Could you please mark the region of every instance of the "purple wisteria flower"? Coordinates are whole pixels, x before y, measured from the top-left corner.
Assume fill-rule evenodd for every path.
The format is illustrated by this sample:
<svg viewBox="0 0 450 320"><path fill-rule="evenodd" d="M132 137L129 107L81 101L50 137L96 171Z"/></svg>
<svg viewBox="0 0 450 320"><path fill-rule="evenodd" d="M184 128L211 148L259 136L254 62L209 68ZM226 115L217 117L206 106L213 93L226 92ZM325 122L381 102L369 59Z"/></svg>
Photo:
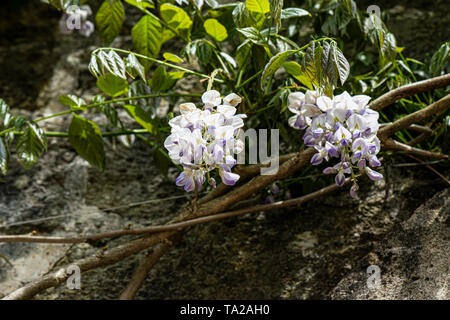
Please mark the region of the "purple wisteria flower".
<svg viewBox="0 0 450 320"><path fill-rule="evenodd" d="M179 106L180 115L170 120L171 134L166 138L164 145L171 159L176 163L181 165L184 169L176 180L176 186L183 186L187 192L195 191L196 186L199 190L206 181L214 188L216 187L216 180L209 176L212 170L217 169L224 184L233 185L238 181L239 175L231 171L236 162L234 155L240 153L244 147L243 142L237 138L238 130L244 126L243 119L247 117L242 114L236 114L236 106L242 102L242 98L233 92L222 99L220 93L215 90L209 90L202 95L203 109L198 109L194 103L184 103Z"/></svg>
<svg viewBox="0 0 450 320"><path fill-rule="evenodd" d="M382 165L376 155L380 150L380 142L376 135L379 128L378 119L379 113L367 107L370 97L363 95L351 96L346 92L336 96L332 99L324 95L320 95L315 91L307 91L306 93L296 92L289 95L289 110L295 114L289 120L289 125L299 130L306 129L303 138L305 146L314 147L317 151L310 160L313 165L319 165L324 161L329 162L333 157L340 161L335 165L324 169L324 174L335 174L335 181L338 186L343 186L346 181L346 175L350 175L354 183L350 190L350 195L356 199L359 187L356 183L355 169L366 175L372 180L377 181L384 177L372 169Z"/></svg>

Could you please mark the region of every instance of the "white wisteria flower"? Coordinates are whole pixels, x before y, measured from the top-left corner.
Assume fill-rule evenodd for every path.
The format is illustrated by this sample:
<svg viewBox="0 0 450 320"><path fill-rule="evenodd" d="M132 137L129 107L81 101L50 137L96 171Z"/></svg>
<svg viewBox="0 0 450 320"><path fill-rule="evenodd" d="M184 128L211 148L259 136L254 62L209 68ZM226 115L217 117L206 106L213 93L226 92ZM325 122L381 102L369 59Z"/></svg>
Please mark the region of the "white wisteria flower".
<svg viewBox="0 0 450 320"><path fill-rule="evenodd" d="M171 159L176 163L181 165L184 169L175 181L178 186L183 186L187 192L195 191L196 186L199 190L206 181L212 186L216 187L216 180L210 176L210 172L218 168L219 175L224 183L228 185L234 185L239 178L238 174L232 172L232 168L236 163L234 155L240 153L244 147L243 142L237 138L238 130L244 126L243 120L247 116L243 114L237 114L236 106L242 102L242 98L233 92L222 99L220 93L215 90L209 90L202 95L203 109L198 108L194 103L184 103L179 106L180 115L170 120L171 134L166 138L164 145Z"/></svg>
<svg viewBox="0 0 450 320"><path fill-rule="evenodd" d="M332 99L327 96L320 95L315 91L307 91L306 93L296 92L289 95L289 110L295 114L289 120L289 125L297 129L306 129L303 139L306 146L314 147L318 151L311 159L312 165L318 165L333 158L340 159L336 165L324 169L325 174L336 174L335 181L338 186L342 186L345 182L347 173L351 175L353 182L350 192L351 197L357 197L358 187L354 170L358 170L374 181L382 179L382 175L371 168L382 166L376 155L380 150L380 142L376 135L379 128L379 113L367 107L371 97L364 95L352 96L346 92L336 96Z"/></svg>

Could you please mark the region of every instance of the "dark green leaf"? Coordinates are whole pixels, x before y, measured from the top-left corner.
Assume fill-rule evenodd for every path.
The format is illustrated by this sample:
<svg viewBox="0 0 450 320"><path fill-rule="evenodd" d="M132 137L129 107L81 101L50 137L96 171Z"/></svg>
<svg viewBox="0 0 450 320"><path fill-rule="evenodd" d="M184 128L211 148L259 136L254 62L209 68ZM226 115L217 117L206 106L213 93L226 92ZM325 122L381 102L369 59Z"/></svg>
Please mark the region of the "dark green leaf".
<svg viewBox="0 0 450 320"><path fill-rule="evenodd" d="M158 92L162 91L165 82L167 77L167 73L164 66L159 66L155 71L152 78L152 87L153 91Z"/></svg>
<svg viewBox="0 0 450 320"><path fill-rule="evenodd" d="M100 38L105 45L109 45L114 39L118 34L122 26L124 19L124 9L122 4L120 0L105 0L98 11L96 16L96 20Z"/></svg>
<svg viewBox="0 0 450 320"><path fill-rule="evenodd" d="M165 151L161 148L157 148L153 153L153 158L155 162L156 167L160 170L160 172L166 176L167 176L170 162L168 156Z"/></svg>
<svg viewBox="0 0 450 320"><path fill-rule="evenodd" d="M275 73L275 71L279 69L283 64L288 57L294 53L295 53L295 50L290 50L282 52L281 52L271 58L265 67L261 77L261 87L263 87L265 79Z"/></svg>
<svg viewBox="0 0 450 320"><path fill-rule="evenodd" d="M73 113L73 117L68 131L70 143L79 155L86 160L92 165L102 170L105 168L105 157L104 146L101 131L95 123L87 119L81 117Z"/></svg>
<svg viewBox="0 0 450 320"><path fill-rule="evenodd" d="M4 175L6 175L7 170L9 161L9 152L7 144L4 138L5 137L0 137L0 172Z"/></svg>
<svg viewBox="0 0 450 320"><path fill-rule="evenodd" d="M123 61L119 55L111 49L108 53L102 50L98 53L97 57L99 61L100 61L103 68L104 68L113 74L124 79L126 79L125 70L125 65Z"/></svg>
<svg viewBox="0 0 450 320"><path fill-rule="evenodd" d="M275 28L277 28L277 29L281 27L281 17L283 5L283 0L270 0L270 10L271 14L274 24Z"/></svg>
<svg viewBox="0 0 450 320"><path fill-rule="evenodd" d="M151 116L140 107L135 105L131 105L125 104L127 105L123 105L123 106L131 117L137 121L141 126L150 132L154 133L155 135L155 130Z"/></svg>
<svg viewBox="0 0 450 320"><path fill-rule="evenodd" d="M162 35L163 31L162 27L160 23L156 18L149 15L144 15L132 29L132 39L133 45L138 53L147 56L151 57L155 57L159 54L161 47L162 43ZM147 70L151 63L147 60L140 60Z"/></svg>
<svg viewBox="0 0 450 320"><path fill-rule="evenodd" d="M98 88L104 92L106 94L112 97L116 97L125 93L128 91L128 83L127 81L112 74L105 74L97 79L97 84Z"/></svg>
<svg viewBox="0 0 450 320"><path fill-rule="evenodd" d="M58 99L59 102L72 108L77 109L82 109L84 110L87 109L82 107L86 105L86 103L83 99L78 97L74 95L69 94L69 95L60 96Z"/></svg>
<svg viewBox="0 0 450 320"><path fill-rule="evenodd" d="M39 128L37 124L27 122L26 127L23 131L23 133L17 140L16 147L16 151L19 159L22 165L27 169L31 168L37 161L41 155L47 148L47 140L43 130Z"/></svg>
<svg viewBox="0 0 450 320"><path fill-rule="evenodd" d="M133 53L130 53L126 59L125 63L127 71L134 77L137 73L144 81L146 81L145 72L144 66L142 65Z"/></svg>

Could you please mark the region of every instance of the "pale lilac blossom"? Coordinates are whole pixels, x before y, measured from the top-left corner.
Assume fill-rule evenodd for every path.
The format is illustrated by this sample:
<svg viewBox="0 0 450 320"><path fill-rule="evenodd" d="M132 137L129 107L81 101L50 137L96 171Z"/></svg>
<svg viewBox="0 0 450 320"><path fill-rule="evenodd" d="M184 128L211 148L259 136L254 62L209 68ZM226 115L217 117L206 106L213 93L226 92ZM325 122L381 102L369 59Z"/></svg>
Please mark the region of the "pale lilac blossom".
<svg viewBox="0 0 450 320"><path fill-rule="evenodd" d="M236 162L234 155L240 153L244 147L243 142L237 138L238 130L244 126L243 120L247 115L237 114L236 106L242 102L242 98L232 92L223 99L217 90L209 90L202 95L203 109L198 108L194 103L184 103L179 106L181 114L170 120L171 134L166 138L164 145L168 152L170 158L176 163L182 166L183 170L176 180L176 186L183 186L187 192L195 191L196 186L199 190L206 181L215 189L216 183L214 178L210 176L210 172L217 168L224 184L233 185L239 180L239 175L231 171Z"/></svg>
<svg viewBox="0 0 450 320"><path fill-rule="evenodd" d="M363 95L352 96L346 92L331 98L324 95L319 95L317 91L309 91L305 93L297 92L290 94L288 98L289 104L288 108L295 115L289 118L289 125L297 129L306 129L303 138L305 146L314 147L317 151L310 160L313 165L320 165L323 161L327 162L336 157L339 161L336 165L323 169L324 174L335 174L335 181L338 186L345 185L346 175L351 175L353 182L350 193L353 198L357 197L358 187L354 170L366 175L372 180L376 181L382 179L382 175L370 168L382 166L376 154L380 151L380 142L376 135L379 128L379 113L367 107L370 97Z"/></svg>

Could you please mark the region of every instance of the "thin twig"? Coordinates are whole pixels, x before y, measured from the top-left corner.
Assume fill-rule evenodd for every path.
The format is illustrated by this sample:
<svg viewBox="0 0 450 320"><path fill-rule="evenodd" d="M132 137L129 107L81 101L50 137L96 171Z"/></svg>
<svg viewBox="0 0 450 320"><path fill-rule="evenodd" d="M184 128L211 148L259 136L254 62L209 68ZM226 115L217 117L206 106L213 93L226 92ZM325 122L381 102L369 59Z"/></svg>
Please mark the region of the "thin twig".
<svg viewBox="0 0 450 320"><path fill-rule="evenodd" d="M435 169L432 167L427 163L426 163L422 160L418 158L411 155L406 155L409 157L419 162L419 163L424 165L430 170L440 177L446 184L450 186L450 181L444 176Z"/></svg>

